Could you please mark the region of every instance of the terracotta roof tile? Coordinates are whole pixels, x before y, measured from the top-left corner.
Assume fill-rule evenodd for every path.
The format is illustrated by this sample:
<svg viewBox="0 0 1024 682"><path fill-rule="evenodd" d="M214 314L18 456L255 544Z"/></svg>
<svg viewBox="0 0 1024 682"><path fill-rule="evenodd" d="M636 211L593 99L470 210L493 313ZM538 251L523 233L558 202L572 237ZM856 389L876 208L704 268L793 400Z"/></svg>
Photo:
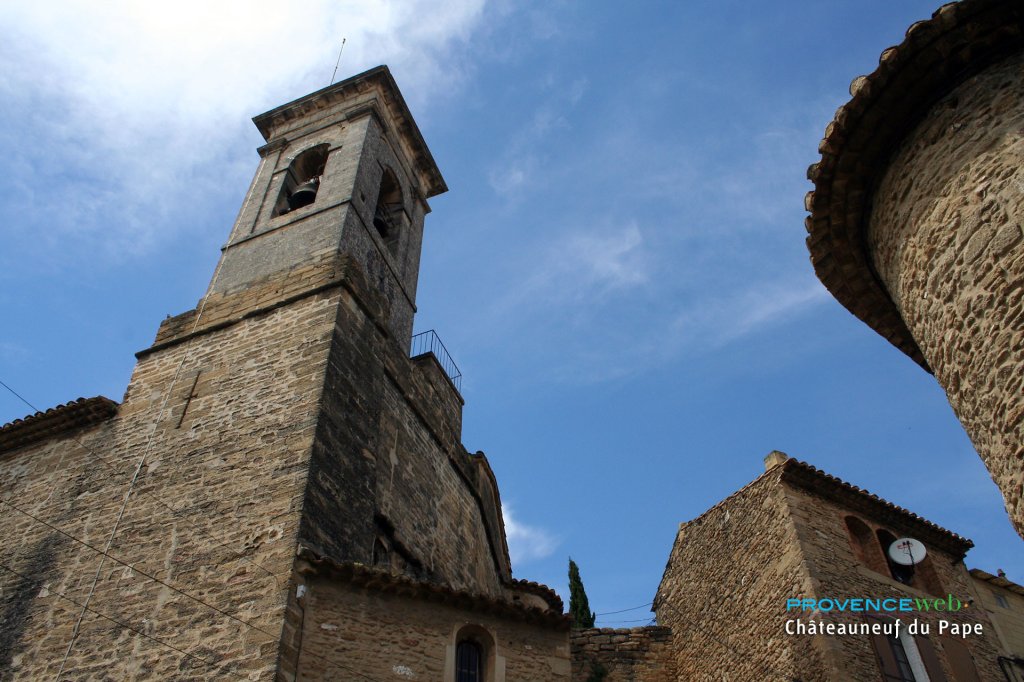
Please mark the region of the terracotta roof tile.
<svg viewBox="0 0 1024 682"><path fill-rule="evenodd" d="M414 580L406 576L354 562L340 562L321 556L309 548L300 546L297 551L298 558L306 562L306 568L300 568L300 572L324 576L360 587L385 593L395 593L447 604L456 608L467 609L546 625L561 630L570 630L570 617L555 608L543 609L511 600L455 589L442 584Z"/></svg>
<svg viewBox="0 0 1024 682"><path fill-rule="evenodd" d="M889 522L913 533L924 541L944 549L961 559L973 545L972 541L942 527L904 508L894 504L867 490L846 482L807 463L791 458L777 467L781 472L780 480L784 481L835 500L855 511L859 510L877 519Z"/></svg>
<svg viewBox="0 0 1024 682"><path fill-rule="evenodd" d="M70 430L88 427L102 422L116 415L119 404L103 396L81 398L11 422L0 427L0 452L10 451L47 438L58 435Z"/></svg>
<svg viewBox="0 0 1024 682"><path fill-rule="evenodd" d="M884 286L876 276L865 246L866 207L870 206L871 195L894 150L932 104L970 76L1002 58L1024 50L1024 4L1018 0L963 0L941 6L930 19L909 26L904 42L881 52L878 68L872 74L855 78L850 86L851 100L838 109L818 147L821 159L808 168L807 176L815 188L805 196L807 244L817 276L841 304L923 367L931 371Z"/></svg>
<svg viewBox="0 0 1024 682"><path fill-rule="evenodd" d="M546 601L552 609L561 612L564 610L564 603L560 596L551 588L546 585L537 582L518 579L513 579L510 585L514 589L533 594L540 597Z"/></svg>

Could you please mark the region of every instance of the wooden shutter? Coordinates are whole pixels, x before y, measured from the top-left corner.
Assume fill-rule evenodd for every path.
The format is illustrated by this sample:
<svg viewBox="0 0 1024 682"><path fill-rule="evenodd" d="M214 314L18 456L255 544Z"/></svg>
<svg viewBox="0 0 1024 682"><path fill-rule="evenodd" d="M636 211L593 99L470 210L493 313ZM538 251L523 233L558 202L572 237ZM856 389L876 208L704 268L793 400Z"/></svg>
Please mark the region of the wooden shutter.
<svg viewBox="0 0 1024 682"><path fill-rule="evenodd" d="M889 639L885 634L871 634L870 637L874 650L882 675L882 679L888 681L897 681L902 682L904 679L892 651ZM880 618L865 615L865 619L872 624L876 623L884 625L886 621Z"/></svg>
<svg viewBox="0 0 1024 682"><path fill-rule="evenodd" d="M928 637L923 635L919 635L914 637L919 653L931 682L946 682L947 678L945 674L935 649ZM976 676L973 680L977 680Z"/></svg>
<svg viewBox="0 0 1024 682"><path fill-rule="evenodd" d="M970 651L957 637L942 637L941 642L948 662L956 682L981 682Z"/></svg>

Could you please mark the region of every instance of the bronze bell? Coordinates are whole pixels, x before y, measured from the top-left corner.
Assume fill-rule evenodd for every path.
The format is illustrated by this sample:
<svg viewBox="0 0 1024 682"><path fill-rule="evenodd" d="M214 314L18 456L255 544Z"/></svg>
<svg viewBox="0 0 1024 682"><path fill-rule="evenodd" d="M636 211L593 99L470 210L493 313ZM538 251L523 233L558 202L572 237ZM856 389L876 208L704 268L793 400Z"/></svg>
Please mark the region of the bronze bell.
<svg viewBox="0 0 1024 682"><path fill-rule="evenodd" d="M288 205L290 210L294 210L308 205L314 202L320 182L317 176L299 185L288 198Z"/></svg>

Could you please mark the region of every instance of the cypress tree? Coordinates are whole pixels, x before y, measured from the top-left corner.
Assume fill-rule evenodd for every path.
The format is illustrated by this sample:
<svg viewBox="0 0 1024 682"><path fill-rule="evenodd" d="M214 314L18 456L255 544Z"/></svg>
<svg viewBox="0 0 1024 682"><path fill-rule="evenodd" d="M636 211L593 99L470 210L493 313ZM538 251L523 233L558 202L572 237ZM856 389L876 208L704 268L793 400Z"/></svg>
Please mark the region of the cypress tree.
<svg viewBox="0 0 1024 682"><path fill-rule="evenodd" d="M590 628L594 626L596 614L590 611L588 599L581 579L578 567L570 557L569 564L570 613L573 627L578 628Z"/></svg>

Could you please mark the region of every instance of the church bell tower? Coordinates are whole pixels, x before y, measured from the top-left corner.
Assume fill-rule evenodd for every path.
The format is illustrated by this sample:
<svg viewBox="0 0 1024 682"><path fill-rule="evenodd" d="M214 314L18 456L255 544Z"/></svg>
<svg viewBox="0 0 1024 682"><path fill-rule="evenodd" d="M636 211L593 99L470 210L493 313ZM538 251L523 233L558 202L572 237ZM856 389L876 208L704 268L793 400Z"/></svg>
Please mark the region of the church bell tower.
<svg viewBox="0 0 1024 682"><path fill-rule="evenodd" d="M426 200L447 188L387 67L378 67L258 116L254 120L265 139L258 167L206 293L194 309L162 321L153 344L140 352L122 404L100 398L78 401L5 427L0 472L6 498L46 513L51 521L15 515L0 516L0 531L21 551L0 590L7 597L0 637L0 678L13 670L14 679L240 679L259 680L392 679L397 675L454 681L457 660L470 656L480 679L531 679L568 679L568 642L560 598L545 587L513 581L496 480L483 452L469 453L461 443L462 396L436 353L409 355Z"/></svg>
<svg viewBox="0 0 1024 682"><path fill-rule="evenodd" d="M345 256L354 260L391 307L387 327L399 343L407 345L411 336L424 217L430 210L426 200L448 189L388 69L381 66L272 110L253 119L267 142L260 150L261 161L232 230L209 294L228 294L289 271Z"/></svg>
<svg viewBox="0 0 1024 682"><path fill-rule="evenodd" d="M421 246L428 199L448 189L387 67L378 67L255 117L254 121L266 141L253 179L207 291L196 309L163 322L153 347L142 352L126 402L171 395L166 447L175 474L215 457L232 464L212 474L217 504L245 511L241 526L271 524L273 534L252 543L252 557L289 581L277 670L287 679L302 667L303 615L314 609L323 572L348 575L354 566L445 589L502 598L512 581L497 486L486 456L468 453L461 443L462 396L433 352L409 358Z"/></svg>

